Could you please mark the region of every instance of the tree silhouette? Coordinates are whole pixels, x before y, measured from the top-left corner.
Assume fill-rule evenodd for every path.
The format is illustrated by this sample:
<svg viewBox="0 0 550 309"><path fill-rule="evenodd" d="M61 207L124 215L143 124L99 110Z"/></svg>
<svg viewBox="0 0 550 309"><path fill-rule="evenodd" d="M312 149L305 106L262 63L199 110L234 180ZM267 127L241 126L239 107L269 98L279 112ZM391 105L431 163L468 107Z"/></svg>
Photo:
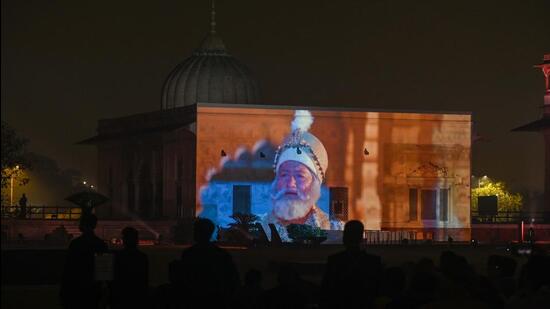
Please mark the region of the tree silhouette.
<svg viewBox="0 0 550 309"><path fill-rule="evenodd" d="M23 175L23 170L31 168L27 158L27 154L26 145L29 143L27 139L17 135L16 131L10 126L6 122L2 121L1 124L1 172L2 176L1 183L1 188L4 189L9 187L12 179L16 181L21 185L28 183L29 179ZM4 202L5 197L2 191L2 202Z"/></svg>
<svg viewBox="0 0 550 309"><path fill-rule="evenodd" d="M231 216L231 218L236 222L232 223L229 223L230 227L234 227L242 229L247 232L252 225L259 220L258 216L252 214L236 213Z"/></svg>

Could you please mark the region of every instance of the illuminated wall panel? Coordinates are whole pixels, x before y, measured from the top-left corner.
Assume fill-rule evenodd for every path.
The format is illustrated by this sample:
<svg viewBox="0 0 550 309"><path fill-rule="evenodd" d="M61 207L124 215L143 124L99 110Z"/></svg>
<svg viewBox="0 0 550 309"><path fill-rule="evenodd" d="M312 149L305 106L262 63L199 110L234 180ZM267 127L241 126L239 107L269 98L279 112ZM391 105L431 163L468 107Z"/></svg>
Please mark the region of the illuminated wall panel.
<svg viewBox="0 0 550 309"><path fill-rule="evenodd" d="M309 109L313 121L308 131L321 142L328 155L328 164L316 206L330 218L331 188L347 188L347 219L360 219L368 229L470 228L469 215L470 210L469 193L471 139L471 116L467 114L436 114L354 111ZM233 214L234 205L239 205L264 218L273 210L273 182L276 176L273 166L278 147L284 144L292 134L291 123L298 116L293 108L266 108L199 104L197 109L197 159L196 164L197 214L214 219L218 225L225 226L233 221L228 217ZM235 191L246 200L237 202L234 197Z"/></svg>

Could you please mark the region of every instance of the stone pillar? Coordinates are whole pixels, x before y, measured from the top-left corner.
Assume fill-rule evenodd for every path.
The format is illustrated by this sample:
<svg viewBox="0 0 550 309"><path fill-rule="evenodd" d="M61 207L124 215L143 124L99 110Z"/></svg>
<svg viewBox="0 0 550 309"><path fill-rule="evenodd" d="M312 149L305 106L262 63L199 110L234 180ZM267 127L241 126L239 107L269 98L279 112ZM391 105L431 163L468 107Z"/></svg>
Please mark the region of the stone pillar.
<svg viewBox="0 0 550 309"><path fill-rule="evenodd" d="M545 87L544 106L544 116L549 118L550 114L550 64L545 64L541 66L542 71L545 77ZM548 57L548 61L550 61L550 55L545 55L545 59L546 61Z"/></svg>
<svg viewBox="0 0 550 309"><path fill-rule="evenodd" d="M546 212L550 212L550 128L546 127L541 130L541 132L544 136L545 144L545 169L544 204L542 210ZM536 66L541 68L545 78L545 91L544 102L543 119L550 119L550 54L545 54L543 64Z"/></svg>
<svg viewBox="0 0 550 309"><path fill-rule="evenodd" d="M546 212L550 212L550 129L546 129L543 133L544 134L545 146L545 173L544 200L544 204L542 209L540 210Z"/></svg>

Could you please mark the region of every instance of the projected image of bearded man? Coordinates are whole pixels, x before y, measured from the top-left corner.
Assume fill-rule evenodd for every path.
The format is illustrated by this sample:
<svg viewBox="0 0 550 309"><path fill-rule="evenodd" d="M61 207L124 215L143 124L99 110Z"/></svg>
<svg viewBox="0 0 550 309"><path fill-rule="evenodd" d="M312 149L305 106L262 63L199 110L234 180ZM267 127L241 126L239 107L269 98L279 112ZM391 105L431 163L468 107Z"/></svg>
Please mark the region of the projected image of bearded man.
<svg viewBox="0 0 550 309"><path fill-rule="evenodd" d="M293 224L309 224L326 229L330 228L329 222L327 216L315 205L319 198L321 185L319 180L313 174L307 166L297 161L290 160L282 163L277 172L277 176L272 185L272 194L273 206L271 214L274 220L283 225Z"/></svg>
<svg viewBox="0 0 550 309"><path fill-rule="evenodd" d="M291 133L284 140L277 152L274 163L275 171L275 178L271 187L272 209L267 218L267 223L273 223L284 241L286 233L285 227L291 224L305 224L324 229L331 229L331 222L327 214L316 205L321 195L321 185L325 179L325 175L328 165L328 155L326 149L319 139L308 131L313 122L313 118L310 112L305 110L297 110L291 125Z"/></svg>

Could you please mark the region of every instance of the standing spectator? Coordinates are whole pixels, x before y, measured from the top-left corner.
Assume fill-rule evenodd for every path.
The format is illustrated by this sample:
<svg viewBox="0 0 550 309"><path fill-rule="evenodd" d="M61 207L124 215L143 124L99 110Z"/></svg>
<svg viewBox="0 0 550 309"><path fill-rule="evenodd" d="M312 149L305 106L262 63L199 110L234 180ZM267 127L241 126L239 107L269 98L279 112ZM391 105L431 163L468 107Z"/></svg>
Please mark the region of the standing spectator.
<svg viewBox="0 0 550 309"><path fill-rule="evenodd" d="M27 198L24 192L19 200L20 214L20 218L26 218L27 214Z"/></svg>
<svg viewBox="0 0 550 309"><path fill-rule="evenodd" d="M528 241L530 244L534 244L536 239L535 238L535 229L534 231L533 227L529 227L527 235Z"/></svg>
<svg viewBox="0 0 550 309"><path fill-rule="evenodd" d="M123 245L124 249L116 253L114 263L114 270L112 290L112 308L143 308L147 307L148 284L148 259L146 255L138 249L138 232L135 228L127 227L122 230Z"/></svg>
<svg viewBox="0 0 550 309"><path fill-rule="evenodd" d="M89 214L81 217L79 228L83 235L71 241L67 253L60 290L60 296L63 307L68 309L73 308L85 309L90 308L97 308L101 295L101 287L100 283L95 281L95 255L98 254L106 253L108 249L104 241L99 238L95 235L94 230L97 224L97 218L94 214Z"/></svg>
<svg viewBox="0 0 550 309"><path fill-rule="evenodd" d="M352 220L345 224L344 229L343 242L346 249L339 253L329 256L328 259L322 285L322 308L372 308L374 299L378 293L380 277L382 270L381 259L377 256L368 254L359 248L363 238L364 226L360 221Z"/></svg>
<svg viewBox="0 0 550 309"><path fill-rule="evenodd" d="M210 308L225 307L232 302L235 292L240 283L239 274L230 254L225 250L210 242L215 226L209 219L198 218L195 222L193 227L195 244L182 252L181 259L181 270L178 274L185 290L197 300L201 300L197 308Z"/></svg>

